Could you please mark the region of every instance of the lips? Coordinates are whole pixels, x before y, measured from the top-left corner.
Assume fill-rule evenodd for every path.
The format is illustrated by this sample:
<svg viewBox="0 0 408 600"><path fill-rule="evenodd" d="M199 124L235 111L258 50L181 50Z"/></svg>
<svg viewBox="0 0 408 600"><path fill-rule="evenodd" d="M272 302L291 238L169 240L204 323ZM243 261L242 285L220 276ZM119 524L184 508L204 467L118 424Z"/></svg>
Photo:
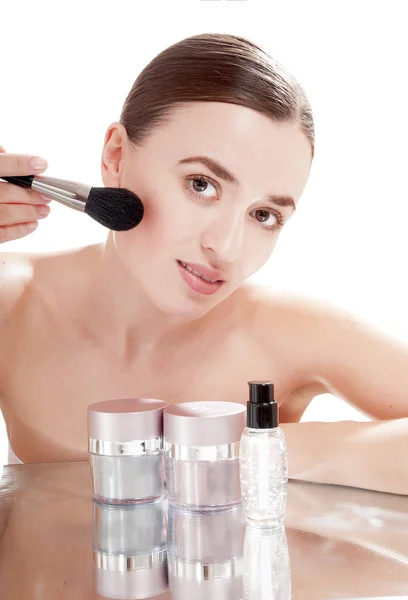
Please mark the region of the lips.
<svg viewBox="0 0 408 600"><path fill-rule="evenodd" d="M189 288L198 294L206 296L215 294L223 286L225 282L221 280L214 280L219 274L208 268L205 269L198 265L193 265L195 267L199 266L203 274L197 270L197 274L191 263L187 263L177 260L177 263L180 275ZM215 276L214 278L208 278L204 273L209 273Z"/></svg>
<svg viewBox="0 0 408 600"><path fill-rule="evenodd" d="M179 260L177 262L189 271L195 275L202 278L202 279L211 283L220 282L224 281L220 276L219 272L204 265L197 264L193 263L187 263L183 261Z"/></svg>

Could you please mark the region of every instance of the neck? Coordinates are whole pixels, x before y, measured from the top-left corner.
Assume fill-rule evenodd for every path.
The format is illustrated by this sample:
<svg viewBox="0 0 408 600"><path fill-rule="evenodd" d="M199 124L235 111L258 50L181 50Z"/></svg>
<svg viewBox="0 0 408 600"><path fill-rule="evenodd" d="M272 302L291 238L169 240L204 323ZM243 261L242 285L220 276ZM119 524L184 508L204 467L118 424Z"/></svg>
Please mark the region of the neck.
<svg viewBox="0 0 408 600"><path fill-rule="evenodd" d="M111 231L106 242L92 247L94 251L92 255L89 281L87 285L86 302L87 309L85 311L88 326L97 339L114 351L121 359L131 359L142 352L144 357L162 347L168 347L181 341L183 337L190 334L197 324L188 320L166 314L153 305L142 291L136 280L131 277L118 258L115 249Z"/></svg>

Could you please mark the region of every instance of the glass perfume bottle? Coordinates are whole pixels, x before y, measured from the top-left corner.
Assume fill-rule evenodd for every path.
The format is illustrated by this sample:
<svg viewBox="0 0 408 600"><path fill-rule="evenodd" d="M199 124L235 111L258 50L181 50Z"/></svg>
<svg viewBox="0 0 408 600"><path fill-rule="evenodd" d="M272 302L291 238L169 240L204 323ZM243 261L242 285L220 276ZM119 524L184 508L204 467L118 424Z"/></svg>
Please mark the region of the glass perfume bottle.
<svg viewBox="0 0 408 600"><path fill-rule="evenodd" d="M286 445L284 434L279 426L278 405L274 398L274 383L265 381L249 381L249 400L247 404L247 416L246 427L241 436L239 461L241 493L243 506L246 519L265 526L276 527L283 522L286 505L288 473Z"/></svg>

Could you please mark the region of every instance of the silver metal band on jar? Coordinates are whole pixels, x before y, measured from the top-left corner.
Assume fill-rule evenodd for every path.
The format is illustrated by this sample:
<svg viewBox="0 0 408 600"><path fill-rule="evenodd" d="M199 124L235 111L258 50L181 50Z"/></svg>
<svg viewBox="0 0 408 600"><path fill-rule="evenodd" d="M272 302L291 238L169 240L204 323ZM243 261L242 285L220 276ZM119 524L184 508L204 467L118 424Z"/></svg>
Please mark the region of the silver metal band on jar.
<svg viewBox="0 0 408 600"><path fill-rule="evenodd" d="M170 443L165 439L163 443L164 451L167 453L168 457L183 461L215 461L239 458L240 443L239 441L227 444L208 446L189 446Z"/></svg>
<svg viewBox="0 0 408 600"><path fill-rule="evenodd" d="M149 453L159 452L163 450L163 440L162 436L145 440L116 441L89 439L89 452L93 454L105 456L140 456Z"/></svg>
<svg viewBox="0 0 408 600"><path fill-rule="evenodd" d="M165 566L167 563L167 547L150 553L142 555L108 554L94 549L93 554L94 562L95 566L101 569L112 571L137 571L142 570L144 571L158 567Z"/></svg>
<svg viewBox="0 0 408 600"><path fill-rule="evenodd" d="M218 579L229 579L243 575L243 557L238 557L232 560L221 563L208 564L196 563L188 563L180 560L173 557L169 557L168 562L168 573L174 576L186 579L191 579L197 581L206 581Z"/></svg>

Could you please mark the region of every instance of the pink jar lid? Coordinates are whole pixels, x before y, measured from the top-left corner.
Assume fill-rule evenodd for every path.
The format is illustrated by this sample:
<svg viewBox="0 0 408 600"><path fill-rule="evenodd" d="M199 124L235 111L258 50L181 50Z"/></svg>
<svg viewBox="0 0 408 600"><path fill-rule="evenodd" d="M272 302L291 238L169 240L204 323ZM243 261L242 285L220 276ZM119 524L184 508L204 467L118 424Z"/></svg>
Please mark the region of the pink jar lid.
<svg viewBox="0 0 408 600"><path fill-rule="evenodd" d="M91 439L111 441L122 441L143 440L163 436L163 411L167 403L158 399L143 398L135 399L128 398L103 401L88 406L88 437Z"/></svg>
<svg viewBox="0 0 408 600"><path fill-rule="evenodd" d="M206 402L190 402L166 406L163 415L163 421L164 437L167 442L180 445L195 446L209 446L233 443L239 441L246 424L246 406L234 402L208 401Z"/></svg>

